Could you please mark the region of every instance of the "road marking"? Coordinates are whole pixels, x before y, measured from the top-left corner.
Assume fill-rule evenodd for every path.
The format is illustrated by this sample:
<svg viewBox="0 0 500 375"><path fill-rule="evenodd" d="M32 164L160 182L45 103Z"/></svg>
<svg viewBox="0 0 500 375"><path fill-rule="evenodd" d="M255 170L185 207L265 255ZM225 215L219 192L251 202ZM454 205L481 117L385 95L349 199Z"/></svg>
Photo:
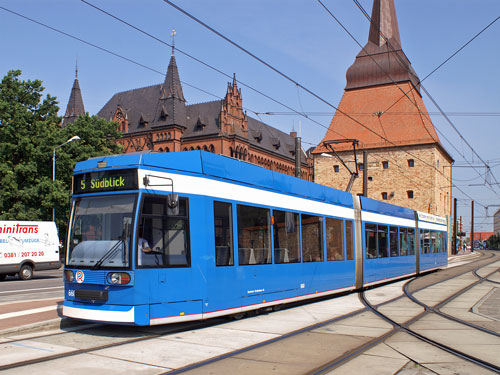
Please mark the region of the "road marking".
<svg viewBox="0 0 500 375"><path fill-rule="evenodd" d="M0 292L0 294L7 294L29 292L33 291L48 290L52 289L53 290L64 289L64 286L59 286L57 287L48 287L44 288L26 289L14 290L10 291L6 291Z"/></svg>
<svg viewBox="0 0 500 375"><path fill-rule="evenodd" d="M9 313L0 314L0 320L7 319L15 317L33 314L55 310L59 307L56 305L51 305L53 306L48 306L44 307L20 311Z"/></svg>

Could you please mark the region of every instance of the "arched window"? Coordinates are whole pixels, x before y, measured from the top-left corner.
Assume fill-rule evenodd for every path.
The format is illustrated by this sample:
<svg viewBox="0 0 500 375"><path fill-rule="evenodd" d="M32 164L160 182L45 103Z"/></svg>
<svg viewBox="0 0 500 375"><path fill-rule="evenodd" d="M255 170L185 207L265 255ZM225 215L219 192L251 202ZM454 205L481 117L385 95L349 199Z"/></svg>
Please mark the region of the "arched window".
<svg viewBox="0 0 500 375"><path fill-rule="evenodd" d="M210 152L215 153L215 148L213 144L211 144L210 147Z"/></svg>
<svg viewBox="0 0 500 375"><path fill-rule="evenodd" d="M206 145L203 145L203 149L202 147L203 151L208 151L208 149Z"/></svg>
<svg viewBox="0 0 500 375"><path fill-rule="evenodd" d="M170 152L169 147L166 147L165 150L165 152Z"/></svg>

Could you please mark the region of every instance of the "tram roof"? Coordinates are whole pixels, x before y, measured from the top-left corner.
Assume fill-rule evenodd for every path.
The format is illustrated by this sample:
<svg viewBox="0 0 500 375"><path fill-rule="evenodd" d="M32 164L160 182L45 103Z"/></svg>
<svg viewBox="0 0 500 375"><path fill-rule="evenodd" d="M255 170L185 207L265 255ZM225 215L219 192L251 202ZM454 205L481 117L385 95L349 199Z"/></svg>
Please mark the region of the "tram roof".
<svg viewBox="0 0 500 375"><path fill-rule="evenodd" d="M75 169L74 174L98 170L98 163L106 162L106 166L99 170L105 170L125 168L150 168L169 170L175 173L179 172L210 177L293 195L300 196L352 208L353 204L352 194L274 171L240 160L204 151L185 151L181 152L162 153L152 152L143 152L97 157L77 163Z"/></svg>

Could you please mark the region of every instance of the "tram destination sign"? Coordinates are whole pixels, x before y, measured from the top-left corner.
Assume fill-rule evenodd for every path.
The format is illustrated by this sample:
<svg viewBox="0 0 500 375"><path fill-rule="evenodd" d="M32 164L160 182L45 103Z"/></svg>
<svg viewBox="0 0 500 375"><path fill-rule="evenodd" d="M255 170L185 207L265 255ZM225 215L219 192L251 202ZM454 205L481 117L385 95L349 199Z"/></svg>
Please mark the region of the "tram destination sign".
<svg viewBox="0 0 500 375"><path fill-rule="evenodd" d="M137 169L125 169L127 170L109 171L104 171L92 172L75 175L73 181L73 194L91 193L98 192L116 191L125 190L134 190L138 188Z"/></svg>

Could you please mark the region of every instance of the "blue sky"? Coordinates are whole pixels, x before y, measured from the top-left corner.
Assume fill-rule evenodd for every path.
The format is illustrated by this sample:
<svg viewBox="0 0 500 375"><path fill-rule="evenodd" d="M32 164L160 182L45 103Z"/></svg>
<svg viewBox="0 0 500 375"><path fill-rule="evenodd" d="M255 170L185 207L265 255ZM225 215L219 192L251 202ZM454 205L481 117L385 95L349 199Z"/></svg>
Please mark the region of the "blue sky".
<svg viewBox="0 0 500 375"><path fill-rule="evenodd" d="M212 0L173 0L175 4L191 13L306 87L336 107L340 101L345 84L345 72L352 63L360 48L315 0L258 0L248 1ZM0 75L4 76L9 69L22 69L24 79L41 79L47 92L58 98L63 115L74 78L75 62L78 58L80 84L86 109L91 114L96 114L113 94L120 91L157 84L163 80L163 75L131 63L45 28L0 9L0 39L3 52L0 61ZM235 73L238 80L299 111L322 113L312 117L323 126L297 116L285 115L260 115L260 119L286 132L297 129L300 121L305 149L318 144L324 136L334 110L227 43L161 0L87 0L93 4L169 43L172 28L176 30L175 46L231 76ZM490 165L493 175L500 181L500 154L498 146L500 135L499 49L500 19L445 65L422 83L478 155ZM460 47L500 15L500 2L496 0L418 0L395 0L403 49L421 79L433 70ZM162 73L166 71L171 51L169 47L103 14L79 0L3 0L0 5L130 59ZM444 147L455 158L454 183L453 196L459 199L459 212L467 231L470 226L470 195L476 202L474 231L493 231L492 215L500 206L500 185L484 185L485 167L440 114L432 117ZM224 96L229 78L205 67L180 53L175 53L186 99L191 103L210 101ZM369 23L353 2L349 0L323 0L325 4L363 46L367 42ZM258 117L253 112L289 112L289 110L240 84L244 106L252 117ZM430 113L437 113L437 109L424 94L424 101ZM370 14L373 0L359 0ZM186 85L187 83L215 95L210 95Z"/></svg>

